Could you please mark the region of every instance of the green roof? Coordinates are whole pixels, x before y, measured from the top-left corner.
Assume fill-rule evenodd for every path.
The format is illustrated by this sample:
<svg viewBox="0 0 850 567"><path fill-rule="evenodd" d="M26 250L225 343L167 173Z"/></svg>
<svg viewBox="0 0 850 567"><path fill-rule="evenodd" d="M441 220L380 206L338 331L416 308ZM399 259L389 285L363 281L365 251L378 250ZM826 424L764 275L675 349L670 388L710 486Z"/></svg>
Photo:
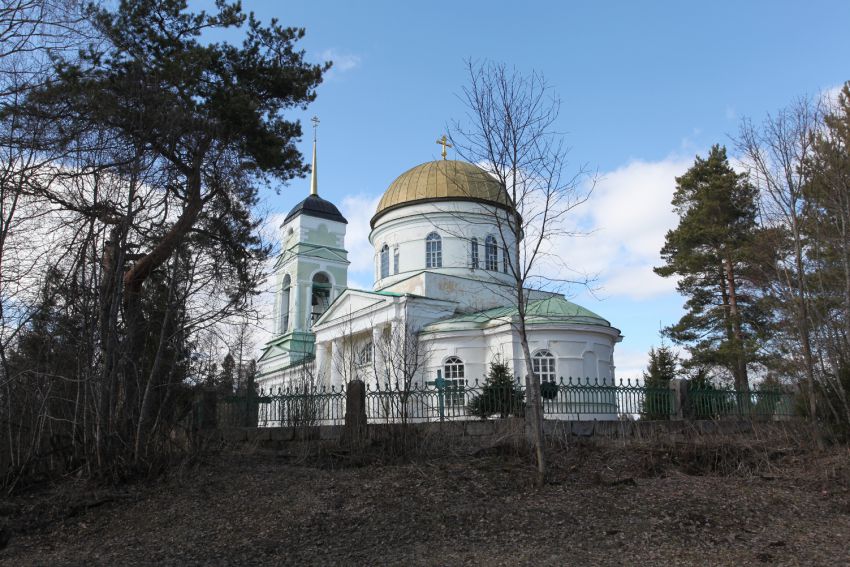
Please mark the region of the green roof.
<svg viewBox="0 0 850 567"><path fill-rule="evenodd" d="M529 302L526 312L526 323L567 323L604 326L611 326L608 321L589 310L571 302L560 296ZM518 315L518 308L511 306L495 308L474 313L466 314L432 323L425 327L425 331L440 330L447 330L446 327L480 328L495 320L509 321Z"/></svg>

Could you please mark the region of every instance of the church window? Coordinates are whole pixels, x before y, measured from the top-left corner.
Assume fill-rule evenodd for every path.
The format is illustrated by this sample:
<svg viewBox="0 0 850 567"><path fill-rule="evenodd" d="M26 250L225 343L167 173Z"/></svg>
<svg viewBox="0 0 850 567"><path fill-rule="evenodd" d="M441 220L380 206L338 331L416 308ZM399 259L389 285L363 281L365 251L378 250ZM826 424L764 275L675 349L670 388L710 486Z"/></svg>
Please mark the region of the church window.
<svg viewBox="0 0 850 567"><path fill-rule="evenodd" d="M389 249L388 245L384 244L380 251L380 277L385 278L389 276Z"/></svg>
<svg viewBox="0 0 850 567"><path fill-rule="evenodd" d="M393 270L394 274L398 274L399 272L399 250L398 246L395 246L393 250Z"/></svg>
<svg viewBox="0 0 850 567"><path fill-rule="evenodd" d="M536 351L532 356L532 367L533 371L538 377L541 383L547 382L554 383L556 379L555 357L550 351L545 349Z"/></svg>
<svg viewBox="0 0 850 567"><path fill-rule="evenodd" d="M426 268L438 268L442 267L442 258L441 237L436 232L432 232L426 236Z"/></svg>
<svg viewBox="0 0 850 567"><path fill-rule="evenodd" d="M479 265L479 255L478 242L477 238L473 237L470 242L471 262L471 269L478 269Z"/></svg>
<svg viewBox="0 0 850 567"><path fill-rule="evenodd" d="M490 235L485 238L485 269L493 271L498 271L498 248L495 237Z"/></svg>
<svg viewBox="0 0 850 567"><path fill-rule="evenodd" d="M373 343L369 340L363 347L360 351L358 358L358 364L362 366L368 365L372 363L373 349Z"/></svg>
<svg viewBox="0 0 850 567"><path fill-rule="evenodd" d="M291 277L287 274L284 278L282 286L281 302L280 306L281 312L281 333L287 333L289 326L290 298Z"/></svg>
<svg viewBox="0 0 850 567"><path fill-rule="evenodd" d="M506 246L503 250L503 271L504 273L508 273L508 259L507 248Z"/></svg>
<svg viewBox="0 0 850 567"><path fill-rule="evenodd" d="M330 303L331 284L329 278L326 274L320 272L315 275L312 281L311 314L311 327L327 309Z"/></svg>
<svg viewBox="0 0 850 567"><path fill-rule="evenodd" d="M464 378L465 374L463 361L459 357L453 356L446 359L444 364L445 380L445 403L448 408L465 408L464 390L465 382Z"/></svg>

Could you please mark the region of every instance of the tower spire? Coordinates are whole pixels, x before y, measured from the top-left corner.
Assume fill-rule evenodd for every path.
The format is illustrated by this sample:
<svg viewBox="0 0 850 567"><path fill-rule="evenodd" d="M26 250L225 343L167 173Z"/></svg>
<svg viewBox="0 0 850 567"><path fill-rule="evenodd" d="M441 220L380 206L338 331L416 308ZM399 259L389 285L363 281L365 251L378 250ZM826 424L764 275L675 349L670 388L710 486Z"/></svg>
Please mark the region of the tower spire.
<svg viewBox="0 0 850 567"><path fill-rule="evenodd" d="M319 120L317 116L313 116L311 120L313 124L314 136L313 143L312 162L311 175L310 194L313 195L318 196L317 185L317 131Z"/></svg>

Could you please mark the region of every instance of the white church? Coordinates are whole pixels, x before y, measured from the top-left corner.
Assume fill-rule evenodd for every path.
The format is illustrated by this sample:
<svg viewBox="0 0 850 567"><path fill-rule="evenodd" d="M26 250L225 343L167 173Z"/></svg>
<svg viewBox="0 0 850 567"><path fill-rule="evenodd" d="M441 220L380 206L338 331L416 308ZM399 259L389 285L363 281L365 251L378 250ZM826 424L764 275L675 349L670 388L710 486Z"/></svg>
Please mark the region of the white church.
<svg viewBox="0 0 850 567"><path fill-rule="evenodd" d="M513 207L507 191L489 174L471 163L444 159L422 163L401 174L388 186L371 218L370 242L374 250L374 284L371 290L351 289L347 284L346 220L335 205L318 195L316 145L314 140L310 195L291 209L281 226L283 247L273 274L276 296L271 340L265 346L259 361L258 386L267 391L298 384L309 361L309 379L314 385L339 387L356 378L371 384L404 382L408 386L430 384L440 375L449 384L484 380L492 360L507 361L516 377L526 372L516 324L517 316L516 293L509 270L513 245L499 236L499 222ZM590 378L611 386L615 377L614 347L622 338L620 331L601 317L555 293L528 290L527 323L533 367L543 382L569 377Z"/></svg>

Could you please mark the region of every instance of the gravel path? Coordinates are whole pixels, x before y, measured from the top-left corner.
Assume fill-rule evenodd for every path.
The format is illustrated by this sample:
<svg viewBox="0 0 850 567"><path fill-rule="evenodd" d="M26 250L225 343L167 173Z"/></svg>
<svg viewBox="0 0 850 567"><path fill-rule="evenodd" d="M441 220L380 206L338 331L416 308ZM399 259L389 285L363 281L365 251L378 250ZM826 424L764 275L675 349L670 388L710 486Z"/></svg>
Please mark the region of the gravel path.
<svg viewBox="0 0 850 567"><path fill-rule="evenodd" d="M850 565L850 499L847 450L810 460L795 458L765 473L724 476L689 476L673 468L649 476L640 473L639 460L611 459L605 453L581 459L555 455L551 484L539 489L528 486L533 474L525 460L513 455L448 458L396 465L380 464L358 467L307 466L274 454L220 455L166 480L115 489L95 489L70 483L0 503L0 516L13 531L9 545L0 552L0 565L721 565Z"/></svg>

